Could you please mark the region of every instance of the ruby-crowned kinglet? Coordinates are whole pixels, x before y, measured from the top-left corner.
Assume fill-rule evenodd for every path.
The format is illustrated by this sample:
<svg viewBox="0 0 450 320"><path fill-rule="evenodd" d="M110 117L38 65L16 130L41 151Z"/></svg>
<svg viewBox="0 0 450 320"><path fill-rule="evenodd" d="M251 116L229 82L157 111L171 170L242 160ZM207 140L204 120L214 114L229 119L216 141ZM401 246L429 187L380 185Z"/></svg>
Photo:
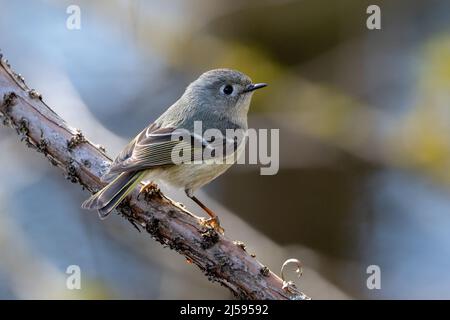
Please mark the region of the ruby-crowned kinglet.
<svg viewBox="0 0 450 320"><path fill-rule="evenodd" d="M226 171L233 164L227 161L218 164L206 161L177 163L173 158L173 149L179 147L182 139L173 136L182 130L192 133L192 139L183 142L185 147L187 142L191 151L198 150L196 142L200 139L200 148L203 150L213 143L194 134L195 121L200 121L204 130L216 129L226 136L227 129L246 131L248 127L247 120L247 115L253 91L267 85L263 83L253 84L249 77L238 71L226 69L217 69L206 72L188 86L181 98L170 107L155 121L138 134L120 153L114 161L106 174L102 179L110 183L83 203L82 207L86 209L98 210L100 217L104 218L142 181L161 180L175 187L184 189L187 195L206 211L212 217L206 223L221 231L217 216L194 196L195 191ZM238 145L234 147L232 154L227 155L237 159L236 154L245 144L245 139L241 139Z"/></svg>

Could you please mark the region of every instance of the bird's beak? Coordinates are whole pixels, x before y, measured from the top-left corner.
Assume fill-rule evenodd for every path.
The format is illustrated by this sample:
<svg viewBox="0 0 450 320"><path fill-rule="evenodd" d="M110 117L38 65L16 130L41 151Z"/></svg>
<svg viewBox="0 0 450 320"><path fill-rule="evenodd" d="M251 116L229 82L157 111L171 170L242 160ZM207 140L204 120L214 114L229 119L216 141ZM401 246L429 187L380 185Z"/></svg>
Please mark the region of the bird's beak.
<svg viewBox="0 0 450 320"><path fill-rule="evenodd" d="M258 83L256 84L251 84L247 86L244 90L244 92L251 92L257 89L259 89L267 86L267 84L265 83Z"/></svg>

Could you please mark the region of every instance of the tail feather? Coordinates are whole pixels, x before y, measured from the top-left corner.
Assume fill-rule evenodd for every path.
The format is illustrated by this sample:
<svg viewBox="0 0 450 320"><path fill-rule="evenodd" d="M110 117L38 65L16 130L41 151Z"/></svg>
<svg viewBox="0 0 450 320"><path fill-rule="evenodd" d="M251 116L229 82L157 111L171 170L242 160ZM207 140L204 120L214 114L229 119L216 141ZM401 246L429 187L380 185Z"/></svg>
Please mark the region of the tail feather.
<svg viewBox="0 0 450 320"><path fill-rule="evenodd" d="M98 210L100 218L105 219L113 209L117 207L124 198L131 192L144 176L146 172L139 172L135 171L133 172L125 172L116 177L115 179L101 190L92 196L82 204L82 208L92 210Z"/></svg>

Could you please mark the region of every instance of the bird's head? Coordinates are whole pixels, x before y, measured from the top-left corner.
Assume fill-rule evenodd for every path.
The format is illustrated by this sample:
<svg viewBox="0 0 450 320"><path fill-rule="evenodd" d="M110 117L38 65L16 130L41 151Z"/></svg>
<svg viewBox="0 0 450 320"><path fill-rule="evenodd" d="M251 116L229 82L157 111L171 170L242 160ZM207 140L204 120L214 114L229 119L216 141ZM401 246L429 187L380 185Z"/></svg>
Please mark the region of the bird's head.
<svg viewBox="0 0 450 320"><path fill-rule="evenodd" d="M185 94L190 99L196 101L197 107L202 109L207 112L220 113L232 115L242 115L247 114L253 92L268 85L264 83L260 83L254 84L248 76L241 72L229 69L216 69L205 72L196 80L189 85Z"/></svg>

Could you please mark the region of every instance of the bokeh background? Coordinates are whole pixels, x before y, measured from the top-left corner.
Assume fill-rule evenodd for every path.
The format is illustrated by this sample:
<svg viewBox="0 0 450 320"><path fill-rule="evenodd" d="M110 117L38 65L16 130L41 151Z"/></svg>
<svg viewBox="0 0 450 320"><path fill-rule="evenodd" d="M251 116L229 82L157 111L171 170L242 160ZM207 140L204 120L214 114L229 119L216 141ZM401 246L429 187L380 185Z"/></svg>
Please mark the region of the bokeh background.
<svg viewBox="0 0 450 320"><path fill-rule="evenodd" d="M450 298L450 1L283 0L227 1L136 1L23 1L0 0L0 48L12 65L55 111L94 142L104 145L110 155L115 155L139 130L153 120L181 95L186 85L204 71L219 67L236 68L248 74L256 81L271 83L269 87L255 94L249 118L251 128L280 128L280 172L274 176L259 176L259 165L238 165L205 188L202 197L220 214L228 236L241 241L275 272L287 258L298 258L305 264L304 276L296 284L306 293L315 299ZM162 247L115 215L101 223L95 213L81 210L79 205L89 195L68 181L40 155L21 145L14 131L1 126L0 137L0 299L47 298L201 299L232 298L226 289L208 282L200 272L176 253ZM66 290L67 266L80 265L82 277L82 290ZM381 30L366 29L366 9L371 3L381 6ZM74 4L81 8L81 30L66 29L67 7ZM366 285L368 265L381 267L381 290L369 290ZM163 191L201 215L183 194L163 187Z"/></svg>

